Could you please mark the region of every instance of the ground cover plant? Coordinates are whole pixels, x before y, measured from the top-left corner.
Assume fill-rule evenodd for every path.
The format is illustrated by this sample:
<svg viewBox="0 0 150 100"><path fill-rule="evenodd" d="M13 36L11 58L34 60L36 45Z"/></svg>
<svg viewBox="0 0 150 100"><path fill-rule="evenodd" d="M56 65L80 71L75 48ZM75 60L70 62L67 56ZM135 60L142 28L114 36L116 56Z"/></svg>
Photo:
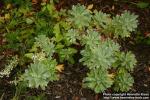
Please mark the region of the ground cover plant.
<svg viewBox="0 0 150 100"><path fill-rule="evenodd" d="M58 81L60 78L60 74L62 71L60 65L67 63L72 64L72 65L79 62L85 67L89 70L86 77L84 78L82 83L84 88L92 89L96 93L101 93L109 88L113 88L116 92L126 92L130 90L134 82L134 80L130 72L132 72L137 62L133 53L129 51L121 51L121 45L118 43L119 39L123 39L130 36L132 32L136 30L138 24L137 20L138 16L134 14L127 11L122 12L122 14L113 16L102 12L97 10L91 10L81 4L73 5L70 10L61 9L60 11L55 8L54 3L56 1L51 1L48 3L42 3L40 11L33 11L30 2L26 1L20 1L14 3L19 7L16 8L11 5L6 9L8 13L4 14L1 18L1 30L5 33L5 37L7 44L0 49L12 49L15 54L14 55L6 66L1 70L0 75L1 79L8 77L12 77L10 84L15 85L18 87L22 84L24 84L24 87L35 88L45 90L47 87L48 83ZM75 55L79 55L79 58L76 62ZM15 100L18 97L14 96Z"/></svg>

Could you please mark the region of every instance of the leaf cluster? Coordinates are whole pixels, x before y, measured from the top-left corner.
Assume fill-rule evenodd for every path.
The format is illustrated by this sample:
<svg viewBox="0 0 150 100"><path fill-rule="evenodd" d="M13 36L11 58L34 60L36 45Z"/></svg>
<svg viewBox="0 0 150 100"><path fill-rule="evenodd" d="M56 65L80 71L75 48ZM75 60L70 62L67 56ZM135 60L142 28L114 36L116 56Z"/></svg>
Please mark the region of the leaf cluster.
<svg viewBox="0 0 150 100"><path fill-rule="evenodd" d="M75 6L73 5L71 10L67 12L70 14L68 15L70 15L68 20L75 25L76 28L83 28L85 26L89 26L91 20L91 16L92 17L90 13L86 8L84 5L81 5L79 4Z"/></svg>
<svg viewBox="0 0 150 100"><path fill-rule="evenodd" d="M93 11L88 10L85 6L80 4L72 6L72 9L67 11L65 10L56 10L53 0L50 3L41 5L41 10L34 12L28 4L24 7L20 6L9 11L8 12L11 17L6 20L0 21L1 24L6 23L3 27L2 31L6 34L5 36L6 40L11 48L17 48L19 59L23 59L23 64L18 64L21 66L26 65L28 66L24 66L26 69L24 73L21 72L21 81L26 82L28 87L35 88L39 88L45 89L49 82L55 81L59 79L58 74L56 68L57 64L66 62L73 64L78 62L74 62L74 55L80 53L82 57L78 60L83 63L83 65L88 67L89 71L83 81L84 86L94 90L96 93L100 93L113 86L116 91L128 91L131 87L134 81L130 73L134 68L136 64L136 60L134 55L130 52L121 52L119 43L117 43L117 39L120 38L130 37L131 33L137 28L138 21L137 20L137 16L127 11L123 12L121 15L117 15L113 17L109 14L104 13L96 10L92 12ZM77 47L82 47L82 51L80 48ZM14 43L17 46L13 46ZM116 72L112 72L113 69Z"/></svg>
<svg viewBox="0 0 150 100"><path fill-rule="evenodd" d="M37 61L32 64L30 64L28 69L26 70L23 76L23 80L28 82L28 86L32 88L37 88L41 87L42 89L46 89L45 88L49 82L50 81L54 81L58 79L55 68L57 64L58 63L54 60L53 60L45 59L47 60L43 60L39 62L37 62Z"/></svg>

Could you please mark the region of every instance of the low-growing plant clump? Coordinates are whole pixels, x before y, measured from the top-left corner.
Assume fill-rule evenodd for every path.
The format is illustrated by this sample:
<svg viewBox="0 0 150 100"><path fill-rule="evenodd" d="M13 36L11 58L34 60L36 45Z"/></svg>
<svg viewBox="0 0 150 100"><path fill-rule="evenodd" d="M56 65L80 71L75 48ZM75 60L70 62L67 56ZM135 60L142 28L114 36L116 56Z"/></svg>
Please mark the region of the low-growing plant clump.
<svg viewBox="0 0 150 100"><path fill-rule="evenodd" d="M86 77L83 80L83 87L93 89L95 93L99 93L103 92L109 88L113 88L116 92L117 91L125 92L130 90L134 82L134 80L130 73L132 72L136 63L135 55L131 51L125 52L120 50L121 46L118 42L119 39L123 39L130 36L132 32L136 30L138 23L137 16L133 14L128 11L124 11L122 14L114 16L104 13L100 11L87 9L84 5L76 4L78 5L73 5L71 10L62 9L59 11L55 8L54 1L50 1L49 3L42 3L40 11L33 11L33 7L30 7L30 2L19 1L23 3L15 4L19 7L16 8L6 9L8 13L4 14L6 16L0 17L0 27L5 34L5 38L8 43L2 49L12 49L16 54L10 61L0 73L0 79L10 76L12 70L18 70L13 77L14 80L11 83L16 85L24 83L26 87L35 88L40 88L44 90L47 86L49 82L58 81L60 77L57 68L58 65L66 62L71 64L78 63L83 64L83 67L87 67L89 70ZM80 52L81 56L77 63L74 59L74 55ZM79 45L82 48L78 48Z"/></svg>

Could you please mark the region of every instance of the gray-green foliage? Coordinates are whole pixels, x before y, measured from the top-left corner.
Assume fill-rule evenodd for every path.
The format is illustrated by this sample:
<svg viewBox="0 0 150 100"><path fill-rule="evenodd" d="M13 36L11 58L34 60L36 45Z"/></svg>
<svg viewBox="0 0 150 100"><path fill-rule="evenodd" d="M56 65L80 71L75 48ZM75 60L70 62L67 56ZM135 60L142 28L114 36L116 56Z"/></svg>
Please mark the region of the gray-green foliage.
<svg viewBox="0 0 150 100"><path fill-rule="evenodd" d="M111 19L109 14L104 13L100 11L98 12L96 9L94 12L95 15L93 17L95 24L99 25L101 28L106 29L107 29L107 28L111 22Z"/></svg>
<svg viewBox="0 0 150 100"><path fill-rule="evenodd" d="M80 62L84 62L82 63L87 66L90 70L90 71L87 76L84 80L84 85L92 89L97 93L102 92L112 85L113 84L113 80L109 77L108 76L108 69L111 69L113 64L116 62L116 59L114 59L116 55L116 53L120 53L119 50L120 47L119 44L108 38L104 40L99 36L101 35L94 31L87 34L87 35L83 37L83 43L85 46L85 50L84 48L81 52L82 58L81 57ZM94 35L95 34L97 35ZM94 38L91 38L92 37Z"/></svg>
<svg viewBox="0 0 150 100"><path fill-rule="evenodd" d="M123 53L125 52L120 52L120 45L112 40L108 38L104 40L102 37L98 40L99 36L95 37L95 41L94 38L89 39L92 35L87 34L87 36L83 37L85 41L83 41L83 44L85 44L85 48L82 50L81 51L82 58L79 60L90 69L90 71L87 76L84 80L84 85L92 89L97 93L102 92L112 85L115 84L115 90L120 91L128 91L131 87L133 83L133 79L129 73L127 72L133 71L134 65L135 67L136 61L135 57L131 52ZM115 75L114 79L111 79L107 73L108 73L108 70L113 69L113 67L115 68L117 73ZM96 80L100 79L100 85L96 86L97 82ZM111 83L105 79L110 78L112 84L108 84ZM129 82L124 82L126 80ZM90 34L93 34L91 31ZM105 78L104 80L103 78L104 76ZM119 83L119 87L117 87L118 85ZM105 84L105 85L103 84L104 82ZM97 77L99 78L94 78ZM106 77L107 75L107 78Z"/></svg>
<svg viewBox="0 0 150 100"><path fill-rule="evenodd" d="M134 83L134 79L133 78L130 74L129 72L133 71L134 67L135 66L137 61L136 60L134 55L130 52L125 53L123 52L119 52L121 53L116 53L115 59L116 59L115 63L113 65L114 68L117 69L117 73L114 81L114 88L116 91L120 91L124 92L125 91L127 92L133 84Z"/></svg>
<svg viewBox="0 0 150 100"><path fill-rule="evenodd" d="M81 5L79 4L75 6L73 5L71 10L68 11L69 15L70 15L68 21L70 21L73 25L74 23L74 27L80 28L80 29L86 26L90 26L89 25L91 21L91 17L92 17L90 13L86 8L84 5Z"/></svg>
<svg viewBox="0 0 150 100"><path fill-rule="evenodd" d="M130 52L125 53L124 52L118 53L117 53L115 57L117 58L115 58L116 60L116 61L113 66L116 67L121 68L122 67L126 69L128 71L133 71L133 69L137 61L136 62L135 56L136 55L134 55Z"/></svg>
<svg viewBox="0 0 150 100"><path fill-rule="evenodd" d="M77 42L78 37L79 39L79 34L77 30L73 29L72 29L68 30L68 32L64 35L65 37L65 41L67 45L76 44Z"/></svg>
<svg viewBox="0 0 150 100"><path fill-rule="evenodd" d="M45 88L49 82L50 81L54 81L58 79L56 72L56 68L57 64L56 59L55 61L52 57L55 50L55 45L51 42L49 38L44 35L40 35L34 40L36 40L34 45L32 49L30 50L33 52L33 51L37 53L35 53L30 53L26 54L26 57L28 57L32 59L33 61L26 70L23 76L23 81L26 81L27 82L29 87L34 88L42 87L40 88L44 89L45 89ZM40 49L42 50L37 50Z"/></svg>
<svg viewBox="0 0 150 100"><path fill-rule="evenodd" d="M115 78L114 82L115 80L114 85L114 90L117 91L127 92L133 84L134 83L134 79L133 78L129 73L125 72L120 72L122 73L118 73L118 76L117 74Z"/></svg>
<svg viewBox="0 0 150 100"><path fill-rule="evenodd" d="M58 63L54 60L45 59L47 60L43 60L39 62L40 61L35 62L32 64L30 64L28 69L26 70L24 75L23 76L23 80L26 81L27 81L29 87L33 88L37 88L41 87L42 89L46 89L45 88L49 82L50 81L54 81L58 79L57 76L55 68L57 64Z"/></svg>
<svg viewBox="0 0 150 100"><path fill-rule="evenodd" d="M138 22L137 19L138 16L130 13L129 11L125 11L120 15L116 15L115 17L111 18L110 15L99 11L100 12L96 11L95 12L93 18L96 25L98 25L101 29L102 27L102 32L104 32L104 34L110 33L114 35L115 37L119 37L120 36L122 38L126 37L130 37L131 32L135 31L135 30L137 27Z"/></svg>
<svg viewBox="0 0 150 100"><path fill-rule="evenodd" d="M83 46L84 45L86 44L86 46L90 46L91 47L96 45L99 44L100 40L100 34L98 32L90 30L87 30L87 33L83 35L81 41Z"/></svg>
<svg viewBox="0 0 150 100"><path fill-rule="evenodd" d="M86 88L87 87L88 87L92 89L97 93L102 92L105 90L107 89L105 88L110 88L113 83L113 80L108 76L108 72L103 71L95 69L93 70L91 70L89 74L88 72L86 79L85 77L83 81Z"/></svg>
<svg viewBox="0 0 150 100"><path fill-rule="evenodd" d="M43 52L45 52L47 56L51 57L54 52L54 47L55 47L53 43L54 42L50 42L50 39L44 35L39 35L36 39L35 45L36 47L40 47L41 48Z"/></svg>
<svg viewBox="0 0 150 100"><path fill-rule="evenodd" d="M131 12L125 11L123 14L115 16L114 18L113 16L112 25L112 31L113 31L115 36L121 36L122 38L125 37L129 37L131 33L130 32L134 31L137 27L138 21L137 20L137 16L133 14L129 13Z"/></svg>
<svg viewBox="0 0 150 100"><path fill-rule="evenodd" d="M73 48L66 48L62 49L62 48L55 47L54 41L53 39L49 39L46 35L37 35L39 36L35 38L35 42L31 50L30 49L30 53L27 53L25 56L33 60L33 63L30 64L28 68L27 70L26 68L25 74L23 76L23 81L25 81L27 82L29 87L34 88L42 87L40 88L44 89L50 81L54 81L58 79L56 72L56 68L57 64L56 60L53 59L53 56L54 52L58 53L60 61L62 62L66 60L72 63L74 63L73 55L77 52L77 50Z"/></svg>
<svg viewBox="0 0 150 100"><path fill-rule="evenodd" d="M91 69L96 68L100 68L102 70L106 69L110 67L111 67L112 63L114 63L115 62L114 55L116 51L119 51L119 45L111 40L107 39L109 40L103 41L99 41L99 44L95 46L94 47L94 43L93 45L89 45L89 41L93 41L91 40L87 41L88 45L87 43L88 46L85 49L81 51L81 53L83 56L80 60L80 61L84 61L83 64L87 66Z"/></svg>
<svg viewBox="0 0 150 100"><path fill-rule="evenodd" d="M133 79L130 73L133 69L136 64L136 60L134 55L130 52L125 53L120 51L120 46L116 39L120 38L130 37L130 35L137 27L137 16L127 11L123 12L123 14L112 17L108 14L96 10L93 12L87 9L84 5L80 5L80 4L72 6L72 9L67 11L61 10L60 12L55 9L54 3L52 0L49 4L43 4L40 11L34 13L27 17L25 16L30 9L19 9L20 13L15 9L13 16L6 28L7 28L8 33L15 33L8 36L6 35L9 40L16 44L20 42L17 46L20 51L20 44L25 50L21 52L23 58L30 58L28 62L24 63L29 65L22 76L22 81L27 83L28 87L35 88L40 88L44 89L50 81L54 81L58 79L56 71L56 67L58 62L68 61L68 63L75 63L74 56L79 50L82 57L79 61L89 68L89 72L83 81L84 86L94 90L97 93L102 92L109 88L113 86L116 91L128 91L131 87L133 83ZM11 66L8 70L5 75L11 71L13 67ZM18 19L13 19L14 15ZM11 30L16 30L15 32L11 32ZM20 27L22 28L16 29L16 28ZM27 46L30 44L32 46ZM23 18L20 16L23 15Z"/></svg>
<svg viewBox="0 0 150 100"><path fill-rule="evenodd" d="M105 91L106 89L110 87L114 84L114 89L117 91L128 91L131 87L133 84L133 79L129 72L133 71L133 69L136 64L136 60L134 55L130 52L125 53L120 51L120 45L116 42L114 40L110 39L108 34L111 34L111 38L113 36L116 38L120 37L122 38L129 37L132 31L133 32L137 27L137 16L127 11L120 15L118 15L112 18L107 14L99 11L95 11L93 17L94 24L97 28L97 30L95 30L95 28L88 30L82 36L81 42L85 47L81 52L82 57L79 62L83 62L83 65L87 66L90 70L90 71L87 75L87 76L84 80L84 86L88 87L92 89L97 93ZM108 70L114 69L115 68L116 73L110 73L115 75L111 77L109 77ZM129 82L124 82L125 80ZM105 77L104 79L102 78Z"/></svg>
<svg viewBox="0 0 150 100"><path fill-rule="evenodd" d="M82 58L79 60L90 69L90 71L87 76L84 80L84 85L92 89L97 93L102 92L112 85L115 84L115 86L114 86L116 91L128 91L131 87L133 83L133 79L129 73L127 72L133 71L134 65L135 67L136 61L135 57L131 52L127 52L126 55L124 52L120 52L119 48L120 48L119 44L116 43L112 40L108 39L104 41L100 41L99 44L95 45L93 44L90 48L89 42L90 40L88 41L85 47L86 48L81 51ZM113 67L115 68L116 72L114 79L109 78L107 72L108 74L108 70L113 69ZM112 83L111 85L109 81L105 80L108 79L111 80L111 84ZM100 81L99 86L97 82L97 81L99 80ZM105 77L104 79L102 78ZM126 81L128 82L123 82ZM93 41L92 39L91 41ZM96 39L95 41L97 41ZM104 84L105 82L105 86ZM107 75L107 78L106 77ZM97 77L99 78L96 78Z"/></svg>

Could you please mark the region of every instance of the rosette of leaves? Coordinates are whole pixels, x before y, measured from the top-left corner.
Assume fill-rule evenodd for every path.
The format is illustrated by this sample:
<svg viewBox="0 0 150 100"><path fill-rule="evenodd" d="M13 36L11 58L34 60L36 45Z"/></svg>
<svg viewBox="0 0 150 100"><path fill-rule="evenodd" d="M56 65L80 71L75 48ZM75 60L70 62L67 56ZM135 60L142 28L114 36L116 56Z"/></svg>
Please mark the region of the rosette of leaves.
<svg viewBox="0 0 150 100"><path fill-rule="evenodd" d="M49 82L50 81L54 81L58 79L56 72L56 68L57 62L55 60L51 60L47 59L46 60L34 62L33 64L30 64L28 69L24 71L26 72L23 75L23 80L28 83L28 86L32 88L37 88L41 87L42 89L46 89L45 88Z"/></svg>
<svg viewBox="0 0 150 100"><path fill-rule="evenodd" d="M86 78L84 78L83 83L84 81L84 86L92 89L97 93L103 92L105 90L110 87L111 87L111 86L113 82L113 80L108 76L108 72L106 71L102 71L99 69L94 69L89 72L91 73L88 73Z"/></svg>
<svg viewBox="0 0 150 100"><path fill-rule="evenodd" d="M108 41L104 41L101 43L99 43L99 45L91 47L88 47L90 46L85 47L85 49L81 51L81 55L83 56L80 60L80 62L84 62L82 63L87 66L89 69L98 68L102 70L105 70L111 67L111 65L115 62L114 57L115 52L119 51L119 47L121 47L116 43L110 40L106 40Z"/></svg>
<svg viewBox="0 0 150 100"><path fill-rule="evenodd" d="M101 42L101 46L104 46L105 48L105 46L109 48L110 52L112 52L114 55L115 52L119 52L120 46L119 44L108 38L108 39L103 42Z"/></svg>
<svg viewBox="0 0 150 100"><path fill-rule="evenodd" d="M134 80L132 76L127 72L125 72L125 69L124 71L120 73L119 71L119 74L115 77L114 84L114 90L116 91L120 91L125 92L129 91L129 90L133 84L134 82Z"/></svg>
<svg viewBox="0 0 150 100"><path fill-rule="evenodd" d="M77 38L78 40L79 35L78 31L74 29L72 29L68 30L68 31L64 36L65 41L66 45L76 44L77 42Z"/></svg>
<svg viewBox="0 0 150 100"><path fill-rule="evenodd" d="M48 37L45 36L47 35L38 35L38 38L37 36L35 44L32 49L34 49L38 47L40 47L45 54L50 57L52 56L55 50L55 44L54 46L53 41L52 43Z"/></svg>
<svg viewBox="0 0 150 100"><path fill-rule="evenodd" d="M88 11L84 5L81 5L79 4L75 6L73 5L71 10L68 11L68 12L70 16L69 15L69 20L67 21L69 21L73 24L78 28L80 29L86 26L89 26L89 24L91 20L92 14L91 16L90 11Z"/></svg>
<svg viewBox="0 0 150 100"><path fill-rule="evenodd" d="M130 32L135 31L135 30L137 27L138 23L137 18L139 16L129 13L131 12L125 11L123 14L119 15L118 15L115 17L113 17L112 24L112 30L114 34L116 37L121 36L122 38L125 37L129 37L130 36Z"/></svg>
<svg viewBox="0 0 150 100"><path fill-rule="evenodd" d="M135 55L130 52L125 53L123 52L119 52L117 53L116 54L115 60L116 58L116 60L114 64L113 65L114 67L123 68L127 70L128 71L133 71L134 65L135 67L137 60L136 62Z"/></svg>
<svg viewBox="0 0 150 100"><path fill-rule="evenodd" d="M69 47L71 48L67 48L58 50L58 54L59 56L60 62L67 61L73 64L74 62L73 56L76 52L77 54L77 50L73 48Z"/></svg>
<svg viewBox="0 0 150 100"><path fill-rule="evenodd" d="M83 35L81 40L82 44L83 45L90 46L91 47L99 44L100 42L100 33L96 32L97 31L87 30L87 33Z"/></svg>
<svg viewBox="0 0 150 100"><path fill-rule="evenodd" d="M106 29L107 29L107 28L110 23L112 19L111 19L109 14L104 13L100 11L99 12L95 10L94 12L95 14L93 17L95 23L101 27L101 28Z"/></svg>

